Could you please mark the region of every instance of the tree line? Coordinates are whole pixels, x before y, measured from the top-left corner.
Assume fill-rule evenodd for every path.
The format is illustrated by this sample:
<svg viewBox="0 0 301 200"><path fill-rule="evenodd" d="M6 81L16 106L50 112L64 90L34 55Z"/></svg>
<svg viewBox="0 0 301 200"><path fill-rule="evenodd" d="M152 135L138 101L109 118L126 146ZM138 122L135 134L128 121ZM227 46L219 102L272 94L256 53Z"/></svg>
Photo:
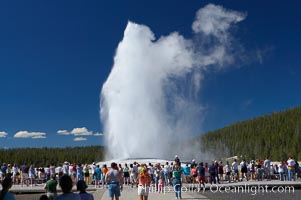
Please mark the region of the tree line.
<svg viewBox="0 0 301 200"><path fill-rule="evenodd" d="M0 164L5 163L9 163L11 164L16 163L17 165L21 165L25 163L29 164L33 164L37 167L44 167L52 164L57 165L66 161L73 163L87 163L98 162L104 159L104 147L100 146L87 146L85 147L77 147L55 148L50 148L46 147L42 148L20 148L4 149L0 149Z"/></svg>
<svg viewBox="0 0 301 200"><path fill-rule="evenodd" d="M238 122L234 124L215 131L212 131L205 134L201 135L196 138L198 143L201 143L201 151L214 153L219 158L224 158L233 156L237 156L242 159L244 158L248 160L255 159L263 159L267 156L269 156L271 160L278 160L276 161L287 160L288 156L293 156L294 158L301 159L301 150L300 146L301 142L301 106L289 109L284 111L262 116L249 120Z"/></svg>

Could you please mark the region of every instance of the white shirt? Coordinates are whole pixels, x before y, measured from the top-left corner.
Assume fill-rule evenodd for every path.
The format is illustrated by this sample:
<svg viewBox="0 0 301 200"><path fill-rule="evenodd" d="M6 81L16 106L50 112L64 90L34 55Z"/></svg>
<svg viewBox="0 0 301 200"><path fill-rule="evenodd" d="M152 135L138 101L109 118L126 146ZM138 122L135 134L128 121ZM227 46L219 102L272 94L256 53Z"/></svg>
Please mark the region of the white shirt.
<svg viewBox="0 0 301 200"><path fill-rule="evenodd" d="M12 169L14 175L18 173L18 167L13 166Z"/></svg>
<svg viewBox="0 0 301 200"><path fill-rule="evenodd" d="M278 171L279 173L283 173L284 171L284 167L281 162L280 164L279 162L278 167Z"/></svg>
<svg viewBox="0 0 301 200"><path fill-rule="evenodd" d="M225 168L226 172L231 172L231 168L230 165L226 164Z"/></svg>
<svg viewBox="0 0 301 200"><path fill-rule="evenodd" d="M289 166L294 167L295 165L295 161L292 159L290 159L287 161L288 165Z"/></svg>
<svg viewBox="0 0 301 200"><path fill-rule="evenodd" d="M165 165L163 171L164 169L164 173L169 173L170 171L170 166L169 165Z"/></svg>
<svg viewBox="0 0 301 200"><path fill-rule="evenodd" d="M63 168L60 166L57 168L58 172L58 173L62 173L63 172Z"/></svg>
<svg viewBox="0 0 301 200"><path fill-rule="evenodd" d="M138 173L138 167L139 166L135 165L133 167L133 173L136 173L134 174Z"/></svg>
<svg viewBox="0 0 301 200"><path fill-rule="evenodd" d="M65 174L69 174L69 165L68 164L64 164L63 167L63 173Z"/></svg>
<svg viewBox="0 0 301 200"><path fill-rule="evenodd" d="M242 161L240 164L241 167L245 167L243 166L247 167L247 162Z"/></svg>
<svg viewBox="0 0 301 200"><path fill-rule="evenodd" d="M270 163L271 161L267 159L264 161L264 165L266 168L270 168Z"/></svg>
<svg viewBox="0 0 301 200"><path fill-rule="evenodd" d="M91 167L91 173L94 174L95 172L96 165L92 164Z"/></svg>

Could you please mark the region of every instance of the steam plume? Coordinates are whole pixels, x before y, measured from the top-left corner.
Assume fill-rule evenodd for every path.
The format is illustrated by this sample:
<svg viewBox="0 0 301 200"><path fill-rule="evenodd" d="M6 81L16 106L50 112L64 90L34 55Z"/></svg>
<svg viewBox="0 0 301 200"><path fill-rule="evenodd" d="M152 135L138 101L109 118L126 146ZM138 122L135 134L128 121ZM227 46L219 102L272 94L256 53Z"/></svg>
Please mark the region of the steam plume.
<svg viewBox="0 0 301 200"><path fill-rule="evenodd" d="M203 108L198 99L204 72L213 67L221 68L234 62L235 54L231 46L233 39L230 34L230 27L245 18L245 14L235 11L227 10L220 6L210 4L198 11L192 26L196 39L187 39L175 31L167 36L162 36L157 40L149 27L129 22L124 32L124 36L117 49L112 70L101 91L101 117L104 127L104 131L109 158L124 158L153 157L162 158L176 154L184 156L184 152L193 157L192 151L200 155L196 150L184 151L182 142L187 140L193 135L202 131L201 123L204 117Z"/></svg>

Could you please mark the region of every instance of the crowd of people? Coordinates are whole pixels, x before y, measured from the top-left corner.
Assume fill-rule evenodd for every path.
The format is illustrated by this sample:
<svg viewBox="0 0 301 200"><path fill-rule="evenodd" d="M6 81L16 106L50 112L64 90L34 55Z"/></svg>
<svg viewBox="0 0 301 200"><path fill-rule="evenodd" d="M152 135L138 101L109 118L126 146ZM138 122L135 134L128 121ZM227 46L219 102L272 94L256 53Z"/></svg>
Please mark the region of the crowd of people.
<svg viewBox="0 0 301 200"><path fill-rule="evenodd" d="M91 169L90 165L86 164L71 164L67 161L62 164L55 166L54 164L43 167L35 167L34 164L27 165L26 163L20 166L16 164L10 164L2 163L0 170L0 182L6 177L11 177L14 184L18 184L30 186L34 186L38 183L44 183L52 178L51 176L55 175L58 179L64 175L70 175L74 183L78 180L83 180L88 183L90 183L92 179L91 173Z"/></svg>
<svg viewBox="0 0 301 200"><path fill-rule="evenodd" d="M131 165L124 164L124 168L121 164L118 165L113 162L108 172L104 173L102 169L101 171L105 174L105 182L108 186L109 193L109 197L113 200L118 200L124 185L127 185L131 187L137 187L139 199L142 200L147 200L152 186L154 186L156 192L163 192L164 187L169 186L173 186L177 199L182 199L181 193L182 179L183 169L182 169L180 160L177 155L175 158L175 162L170 164L167 161L163 166L159 163L153 165L152 163L147 164L145 163L140 164L135 161ZM100 168L97 165L96 168ZM103 166L103 170L106 166Z"/></svg>
<svg viewBox="0 0 301 200"><path fill-rule="evenodd" d="M263 160L256 159L249 162L243 159L239 163L236 158L232 162L226 161L224 165L222 161L202 162L197 163L194 158L190 163L182 163L176 154L174 162L159 163L155 164L149 163L148 165L135 162L129 166L125 163L123 167L120 163L119 168L115 162L115 168L118 172L119 180L118 184L122 189L122 183L128 185L138 187L138 194L141 200L145 198L146 200L151 187L155 187L155 191L160 193L164 191L164 187L171 185L176 194L176 198L181 200L181 191L182 183L185 183L193 185L198 185L198 189L205 188L205 184L218 184L245 181L256 181L271 180L273 179L283 181L295 181L300 175L301 170L297 161L290 156L286 161L278 162L273 162L267 157ZM121 191L117 191L116 196L119 197ZM110 193L112 198L114 193ZM106 183L110 185L110 181Z"/></svg>
<svg viewBox="0 0 301 200"><path fill-rule="evenodd" d="M6 189L10 187L6 180L10 178L11 184L34 185L40 180L45 186L48 199L58 198L56 189L58 184L61 186L63 193L70 193L73 185L76 184L82 198L80 199L91 199L91 195L85 192L88 184L93 184L95 188L101 187L108 188L110 198L118 200L124 184L130 187L137 187L140 200L146 200L150 191L150 187L154 187L156 192L160 193L164 191L164 187L172 186L177 198L181 199L181 191L182 183L192 184L196 184L201 188L205 188L206 183L215 184L228 182L249 181L256 181L278 179L281 181L295 181L300 175L300 167L297 161L291 157L284 161L276 163L272 163L268 157L264 160L255 159L248 162L242 159L239 163L235 158L233 162L226 161L224 165L222 161L202 162L197 163L195 159L190 162L181 163L179 158L176 154L174 162L157 163L153 164L139 163L135 162L128 164L118 164L113 162L109 167L105 164L101 166L94 163L90 165L86 164L72 164L65 162L58 166L51 165L44 168L36 168L32 165L25 164L19 167L16 164L12 165L4 163L1 167L0 181L4 184ZM69 186L63 190L64 185ZM61 197L58 199L65 199Z"/></svg>
<svg viewBox="0 0 301 200"><path fill-rule="evenodd" d="M69 199L76 200L94 200L94 196L91 194L86 192L87 187L88 187L85 181L81 180L77 181L76 187L79 192L78 194L73 192L72 190L74 183L70 176L68 175L64 175L60 177L59 181L59 185L62 191L62 194L57 195L57 187L58 183L54 177L53 175L50 180L47 181L45 185L46 193L46 194L40 196L40 200L71 200ZM9 191L13 184L12 178L6 176L2 181L2 189L0 192L0 199L3 200L14 200L16 199L13 193Z"/></svg>

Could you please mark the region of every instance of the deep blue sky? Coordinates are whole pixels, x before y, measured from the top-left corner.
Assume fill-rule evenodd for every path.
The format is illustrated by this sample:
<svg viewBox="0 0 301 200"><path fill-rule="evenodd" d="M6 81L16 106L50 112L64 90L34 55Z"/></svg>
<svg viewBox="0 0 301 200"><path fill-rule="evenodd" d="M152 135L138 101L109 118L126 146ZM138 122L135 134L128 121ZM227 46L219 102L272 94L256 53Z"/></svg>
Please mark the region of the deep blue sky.
<svg viewBox="0 0 301 200"><path fill-rule="evenodd" d="M21 147L98 145L102 143L102 136L81 136L88 140L75 142L75 135L58 135L57 130L64 130L71 131L75 128L85 127L93 133L102 133L102 128L99 115L99 96L102 85L110 72L115 51L121 39L128 20L149 26L157 37L177 31L187 37L192 35L191 25L193 21L197 10L210 2L231 9L248 13L247 18L238 25L235 36L249 53L260 51L262 56L262 63L257 59L249 59L246 63L215 73L209 73L205 78L201 93L202 103L207 106L206 119L204 125L204 131L213 130L243 120L296 106L301 105L301 68L300 64L301 52L301 14L299 10L301 5L298 1L280 1L266 2L257 0L241 1L221 1L185 0L151 1L146 2L136 1L44 1L1 1L0 6L0 131L7 133L6 137L0 137L0 147ZM18 131L39 132L46 133L46 138L42 139L22 138L13 138Z"/></svg>

